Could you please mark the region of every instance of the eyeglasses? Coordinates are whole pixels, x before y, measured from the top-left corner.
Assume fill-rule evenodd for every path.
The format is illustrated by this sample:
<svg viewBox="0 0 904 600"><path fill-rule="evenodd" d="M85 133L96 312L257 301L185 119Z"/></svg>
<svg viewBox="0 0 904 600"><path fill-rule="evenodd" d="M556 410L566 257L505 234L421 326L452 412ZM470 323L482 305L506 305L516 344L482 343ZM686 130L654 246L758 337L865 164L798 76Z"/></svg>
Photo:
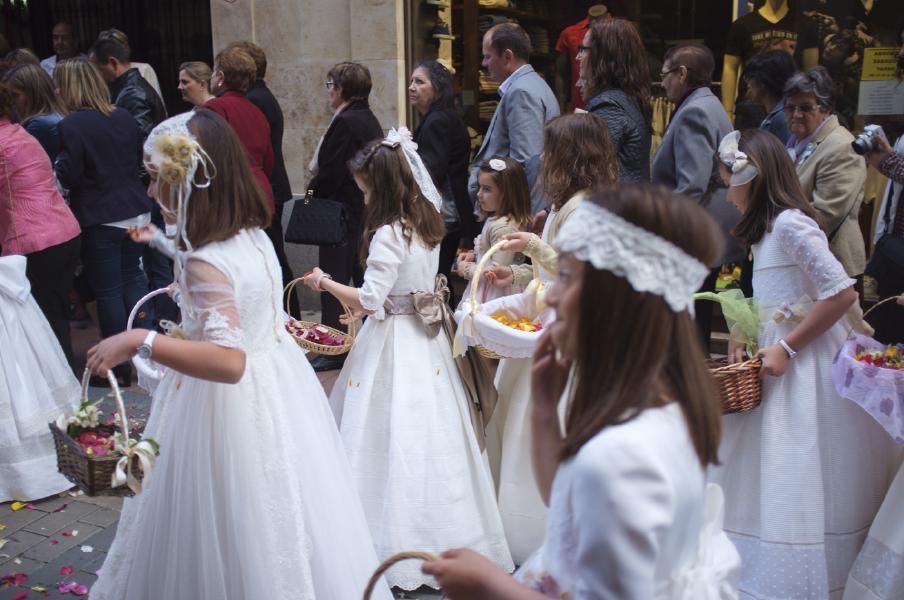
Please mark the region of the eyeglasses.
<svg viewBox="0 0 904 600"><path fill-rule="evenodd" d="M784 112L792 116L796 112L803 114L808 114L822 108L818 105L814 104L803 104L799 105L789 104L785 104L783 107Z"/></svg>
<svg viewBox="0 0 904 600"><path fill-rule="evenodd" d="M665 71L660 72L660 81L664 80L668 75L677 71L681 68L681 65L680 65Z"/></svg>
<svg viewBox="0 0 904 600"><path fill-rule="evenodd" d="M577 48L577 54L588 53L590 52L591 48L592 47L581 45L580 44Z"/></svg>
<svg viewBox="0 0 904 600"><path fill-rule="evenodd" d="M336 84L333 80L327 80L324 84L327 89L331 89L335 88Z"/></svg>

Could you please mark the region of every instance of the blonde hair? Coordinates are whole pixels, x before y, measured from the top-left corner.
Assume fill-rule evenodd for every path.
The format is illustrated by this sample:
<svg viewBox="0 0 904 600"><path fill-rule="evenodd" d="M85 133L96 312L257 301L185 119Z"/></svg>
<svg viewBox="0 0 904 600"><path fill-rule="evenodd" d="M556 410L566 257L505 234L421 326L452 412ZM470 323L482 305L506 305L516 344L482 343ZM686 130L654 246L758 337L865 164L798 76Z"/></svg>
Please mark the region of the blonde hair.
<svg viewBox="0 0 904 600"><path fill-rule="evenodd" d="M212 74L212 68L202 61L191 61L180 64L179 71L184 71L194 80L206 84L209 90L209 85Z"/></svg>
<svg viewBox="0 0 904 600"><path fill-rule="evenodd" d="M112 114L114 107L110 100L110 91L96 66L84 56L58 62L53 73L53 80L59 91L59 95L69 111L75 111L88 109L97 111L107 116Z"/></svg>

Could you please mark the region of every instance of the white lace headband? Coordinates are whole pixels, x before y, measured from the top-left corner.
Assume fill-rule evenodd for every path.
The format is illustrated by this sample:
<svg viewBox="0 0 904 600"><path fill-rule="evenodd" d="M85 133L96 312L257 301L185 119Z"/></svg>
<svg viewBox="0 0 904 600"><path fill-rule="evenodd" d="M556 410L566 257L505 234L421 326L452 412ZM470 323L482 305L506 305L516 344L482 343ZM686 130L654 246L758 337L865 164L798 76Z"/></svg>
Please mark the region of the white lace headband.
<svg viewBox="0 0 904 600"><path fill-rule="evenodd" d="M608 271L627 280L635 291L650 293L662 297L674 312L688 311L693 317L694 311L693 294L699 289L711 269L672 243L647 230L629 222L608 210L585 199L574 211L570 218L566 220L556 238L556 244L560 251L573 254L577 259L591 263L594 268Z"/></svg>
<svg viewBox="0 0 904 600"><path fill-rule="evenodd" d="M718 150L720 161L731 170L730 187L739 186L748 183L757 177L758 171L756 167L749 161L749 157L743 152L740 151L738 146L740 137L740 132L736 130L726 135L722 140Z"/></svg>
<svg viewBox="0 0 904 600"><path fill-rule="evenodd" d="M433 181L432 177L423 162L417 151L418 146L413 140L411 133L406 127L402 126L398 128L391 128L382 144L394 148L400 146L416 182L425 198L430 202L437 212L441 212L442 198Z"/></svg>
<svg viewBox="0 0 904 600"><path fill-rule="evenodd" d="M156 173L158 180L166 183L169 190L170 208L161 207L162 211L176 216L176 237L182 239L187 249L191 251L192 247L186 233L187 207L193 187L207 188L217 171L210 158L187 127L188 121L194 116L194 112L186 112L163 121L152 130L144 144L144 150L146 161ZM199 169L201 174L198 180Z"/></svg>

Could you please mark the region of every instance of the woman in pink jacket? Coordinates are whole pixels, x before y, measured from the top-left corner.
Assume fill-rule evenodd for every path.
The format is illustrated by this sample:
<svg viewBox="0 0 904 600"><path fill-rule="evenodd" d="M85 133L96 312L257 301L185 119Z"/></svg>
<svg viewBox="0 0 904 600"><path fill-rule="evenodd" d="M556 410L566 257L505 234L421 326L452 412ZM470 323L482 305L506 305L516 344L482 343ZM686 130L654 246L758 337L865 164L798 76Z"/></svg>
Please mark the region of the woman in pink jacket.
<svg viewBox="0 0 904 600"><path fill-rule="evenodd" d="M27 257L26 275L30 283L32 294L49 322L71 366L72 352L68 319L68 294L79 258L80 240L80 227L57 188L50 159L38 141L17 124L12 123L10 119L14 109L12 92L6 85L0 84L0 248L3 256L17 254Z"/></svg>

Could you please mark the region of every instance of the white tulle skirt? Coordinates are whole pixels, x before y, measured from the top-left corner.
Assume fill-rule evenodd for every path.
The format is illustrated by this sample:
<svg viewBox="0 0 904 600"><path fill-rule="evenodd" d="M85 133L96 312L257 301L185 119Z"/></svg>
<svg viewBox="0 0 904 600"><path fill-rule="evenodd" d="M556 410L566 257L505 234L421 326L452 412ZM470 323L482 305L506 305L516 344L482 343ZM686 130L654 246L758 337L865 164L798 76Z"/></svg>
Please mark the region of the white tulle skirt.
<svg viewBox="0 0 904 600"><path fill-rule="evenodd" d="M92 600L159 600L167 597L206 600L265 598L269 600L347 600L359 597L378 562L335 424L321 386L302 351L286 333L267 351L248 355L243 379L234 385L209 382L169 372L156 391L146 434L157 439L161 447L158 462L141 495L126 501L116 537L91 594ZM384 584L373 597L390 600L391 592Z"/></svg>

